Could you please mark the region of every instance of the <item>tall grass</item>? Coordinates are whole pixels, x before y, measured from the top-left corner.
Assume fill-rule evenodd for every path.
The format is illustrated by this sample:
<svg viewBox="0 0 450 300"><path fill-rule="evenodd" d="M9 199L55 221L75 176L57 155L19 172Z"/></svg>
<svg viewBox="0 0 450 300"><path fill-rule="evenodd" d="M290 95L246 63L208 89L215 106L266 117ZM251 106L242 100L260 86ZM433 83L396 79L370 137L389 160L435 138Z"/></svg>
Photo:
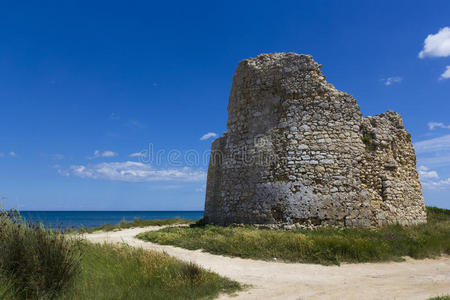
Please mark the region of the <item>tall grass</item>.
<svg viewBox="0 0 450 300"><path fill-rule="evenodd" d="M240 289L240 284L203 269L194 264L182 262L165 254L133 248L125 245L95 244L86 242L83 246L83 254L82 272L74 288L64 295L63 299L90 299L94 300L119 299L211 299L223 292L230 293Z"/></svg>
<svg viewBox="0 0 450 300"><path fill-rule="evenodd" d="M225 227L208 225L204 226L193 226L189 228L167 228L154 232L148 232L137 235L141 239L161 244L173 245L189 249L202 249L210 253L266 260L279 259L288 262L301 262L327 264L338 264L342 262L363 262L396 261L402 260L403 255L418 258L434 257L443 254L450 254L450 210L429 207L428 212L428 223L412 226L393 225L375 229L366 229L348 228L344 229L322 228L315 230L295 230L291 231L259 229L251 226L243 227Z"/></svg>
<svg viewBox="0 0 450 300"><path fill-rule="evenodd" d="M18 212L13 210L0 210L0 277L3 283L0 289L0 294L14 295L20 299L54 299L66 290L71 287L80 269L80 263L81 255L79 249L79 241L74 238L69 239L57 231L50 231L38 225L24 221Z"/></svg>

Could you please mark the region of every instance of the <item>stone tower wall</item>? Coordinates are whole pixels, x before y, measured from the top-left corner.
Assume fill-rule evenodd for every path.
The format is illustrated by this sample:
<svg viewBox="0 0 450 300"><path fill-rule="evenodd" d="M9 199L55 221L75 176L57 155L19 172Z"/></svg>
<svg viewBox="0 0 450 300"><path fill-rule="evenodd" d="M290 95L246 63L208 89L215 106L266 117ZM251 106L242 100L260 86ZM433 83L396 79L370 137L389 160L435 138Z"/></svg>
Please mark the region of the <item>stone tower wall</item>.
<svg viewBox="0 0 450 300"><path fill-rule="evenodd" d="M426 218L420 183L415 166L415 156L409 135L403 127L400 116L392 111L375 117L362 118L359 107L352 96L337 90L325 81L319 66L311 56L291 53L263 54L240 62L234 76L229 100L227 132L212 143L212 153L208 173L205 209L206 222L221 224L242 223L264 223L287 224L307 222L355 226L369 226L398 222L406 224L425 222Z"/></svg>

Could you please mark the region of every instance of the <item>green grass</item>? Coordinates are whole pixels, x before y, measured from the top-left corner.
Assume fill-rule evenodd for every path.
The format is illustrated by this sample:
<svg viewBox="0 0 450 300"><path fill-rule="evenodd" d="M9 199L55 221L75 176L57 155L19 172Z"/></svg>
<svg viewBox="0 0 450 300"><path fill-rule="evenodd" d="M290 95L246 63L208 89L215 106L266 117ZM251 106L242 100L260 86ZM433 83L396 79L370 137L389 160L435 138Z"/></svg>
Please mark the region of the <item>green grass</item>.
<svg viewBox="0 0 450 300"><path fill-rule="evenodd" d="M106 244L98 244L84 243L83 250L82 271L73 289L61 299L175 299L211 299L215 297L221 292L231 293L240 289L240 285L216 274L205 270L193 264L182 262L165 254L133 248L126 246L121 246Z"/></svg>
<svg viewBox="0 0 450 300"><path fill-rule="evenodd" d="M353 263L362 262L401 261L403 256L408 256L418 259L438 256L442 254L450 254L450 210L428 207L428 223L412 226L393 225L375 229L345 228L347 229L322 228L315 230L295 230L291 231L260 229L251 226L243 227L225 227L209 225L203 226L194 226L183 228L165 228L158 231L142 233L138 235L140 239L166 245L173 245L189 249L202 249L207 252L224 255L265 260L272 260L276 259L289 262L317 263L326 265L347 262Z"/></svg>
<svg viewBox="0 0 450 300"><path fill-rule="evenodd" d="M450 300L450 296L448 295L444 296L440 296L427 299L429 300Z"/></svg>
<svg viewBox="0 0 450 300"><path fill-rule="evenodd" d="M241 289L240 284L203 269L191 263L186 263L161 253L133 248L125 245L95 244L88 242L83 242L81 249L82 253L81 271L73 286L62 295L56 298L61 300L90 299L96 300L109 299L208 299L214 298L220 293L232 293ZM0 278L0 299L17 299L9 288L8 280Z"/></svg>
<svg viewBox="0 0 450 300"><path fill-rule="evenodd" d="M193 224L195 221L179 218L164 219L144 220L139 218L135 218L134 221L127 221L123 220L118 224L115 225L111 224L106 224L101 226L90 228L82 228L75 231L71 229L68 229L67 232L72 232L91 233L97 231L112 231L130 228L140 227L155 226L171 225L182 224Z"/></svg>

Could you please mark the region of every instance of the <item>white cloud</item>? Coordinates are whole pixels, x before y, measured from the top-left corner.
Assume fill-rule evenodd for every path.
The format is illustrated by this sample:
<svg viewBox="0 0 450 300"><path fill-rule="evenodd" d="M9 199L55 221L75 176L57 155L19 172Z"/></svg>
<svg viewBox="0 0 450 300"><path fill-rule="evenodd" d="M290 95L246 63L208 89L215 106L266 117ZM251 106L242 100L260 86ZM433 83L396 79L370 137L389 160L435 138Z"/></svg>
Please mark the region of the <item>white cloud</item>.
<svg viewBox="0 0 450 300"><path fill-rule="evenodd" d="M401 77L396 76L394 77L389 77L385 79L382 79L382 80L386 86L392 85L394 83L399 83L404 79Z"/></svg>
<svg viewBox="0 0 450 300"><path fill-rule="evenodd" d="M443 74L441 74L440 78L441 80L446 79L450 79L450 66L447 66L446 69Z"/></svg>
<svg viewBox="0 0 450 300"><path fill-rule="evenodd" d="M423 50L418 54L419 58L432 57L445 57L450 56L450 27L445 27L440 29L438 33L428 35L424 42L424 46Z"/></svg>
<svg viewBox="0 0 450 300"><path fill-rule="evenodd" d="M112 151L105 151L100 155L103 157L113 157L118 155L118 154Z"/></svg>
<svg viewBox="0 0 450 300"><path fill-rule="evenodd" d="M118 153L112 151L106 150L108 151L103 151L95 150L93 156L87 158L89 159L93 159L103 157L113 157L118 156Z"/></svg>
<svg viewBox="0 0 450 300"><path fill-rule="evenodd" d="M450 125L445 125L444 123L440 122L430 122L429 121L428 126L430 130L434 130L435 128L439 128L450 129Z"/></svg>
<svg viewBox="0 0 450 300"><path fill-rule="evenodd" d="M156 169L149 165L138 162L127 161L125 162L118 162L102 163L91 165L72 165L67 172L73 175L84 178L99 179L129 182L141 182L164 181L204 181L206 178L206 173L202 170L195 170L186 167L177 169Z"/></svg>
<svg viewBox="0 0 450 300"><path fill-rule="evenodd" d="M437 172L433 170L429 170L429 168L425 166L421 166L418 168L418 172L421 180L438 179L439 179L439 176Z"/></svg>
<svg viewBox="0 0 450 300"><path fill-rule="evenodd" d="M146 154L142 152L135 152L137 153L132 153L128 156L131 157L144 157Z"/></svg>
<svg viewBox="0 0 450 300"><path fill-rule="evenodd" d="M204 134L200 139L201 141L206 140L208 139L217 137L217 134L213 132L211 132Z"/></svg>
<svg viewBox="0 0 450 300"><path fill-rule="evenodd" d="M422 141L418 142L414 144L415 149L418 154L428 153L440 151L450 151L450 135L445 135L440 137Z"/></svg>
<svg viewBox="0 0 450 300"><path fill-rule="evenodd" d="M425 189L445 189L449 187L450 187L450 178L440 180L437 172L433 170L430 170L428 167L424 166L420 166L418 169L419 176L423 187Z"/></svg>
<svg viewBox="0 0 450 300"><path fill-rule="evenodd" d="M450 178L447 178L447 179L436 181L434 181L422 182L422 186L426 189L445 189L449 187L450 187Z"/></svg>
<svg viewBox="0 0 450 300"><path fill-rule="evenodd" d="M13 152L15 151L10 151L12 152L9 152L9 156L12 157L17 157L18 156L17 153Z"/></svg>
<svg viewBox="0 0 450 300"><path fill-rule="evenodd" d="M443 189L447 190L450 189L450 178L442 178L437 172L442 172L446 175L448 175L448 170L446 166L450 165L450 135L445 135L440 137L422 141L415 143L414 146L416 150L418 162L420 163L420 167L418 169L419 176L424 189ZM430 122L428 125L431 130L438 127L447 128L445 124L438 122ZM432 166L434 170L428 168Z"/></svg>

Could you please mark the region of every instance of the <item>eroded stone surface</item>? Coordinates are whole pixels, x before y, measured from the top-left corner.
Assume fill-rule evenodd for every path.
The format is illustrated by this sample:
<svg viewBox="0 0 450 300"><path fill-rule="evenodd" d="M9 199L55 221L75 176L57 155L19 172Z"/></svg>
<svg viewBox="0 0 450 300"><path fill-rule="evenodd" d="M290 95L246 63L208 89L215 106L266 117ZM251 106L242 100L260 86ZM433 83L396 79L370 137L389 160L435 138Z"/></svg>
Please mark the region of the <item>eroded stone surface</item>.
<svg viewBox="0 0 450 300"><path fill-rule="evenodd" d="M401 116L391 111L372 117L363 118L355 99L350 95L336 89L325 81L319 66L311 56L292 53L261 54L261 56L241 61L234 75L229 101L227 131L224 135L213 142L208 175L205 209L205 222L220 224L242 223L259 224L281 224L308 223L367 227L394 223L411 224L426 222L426 214L420 183L416 169L416 158L410 135L403 126Z"/></svg>

